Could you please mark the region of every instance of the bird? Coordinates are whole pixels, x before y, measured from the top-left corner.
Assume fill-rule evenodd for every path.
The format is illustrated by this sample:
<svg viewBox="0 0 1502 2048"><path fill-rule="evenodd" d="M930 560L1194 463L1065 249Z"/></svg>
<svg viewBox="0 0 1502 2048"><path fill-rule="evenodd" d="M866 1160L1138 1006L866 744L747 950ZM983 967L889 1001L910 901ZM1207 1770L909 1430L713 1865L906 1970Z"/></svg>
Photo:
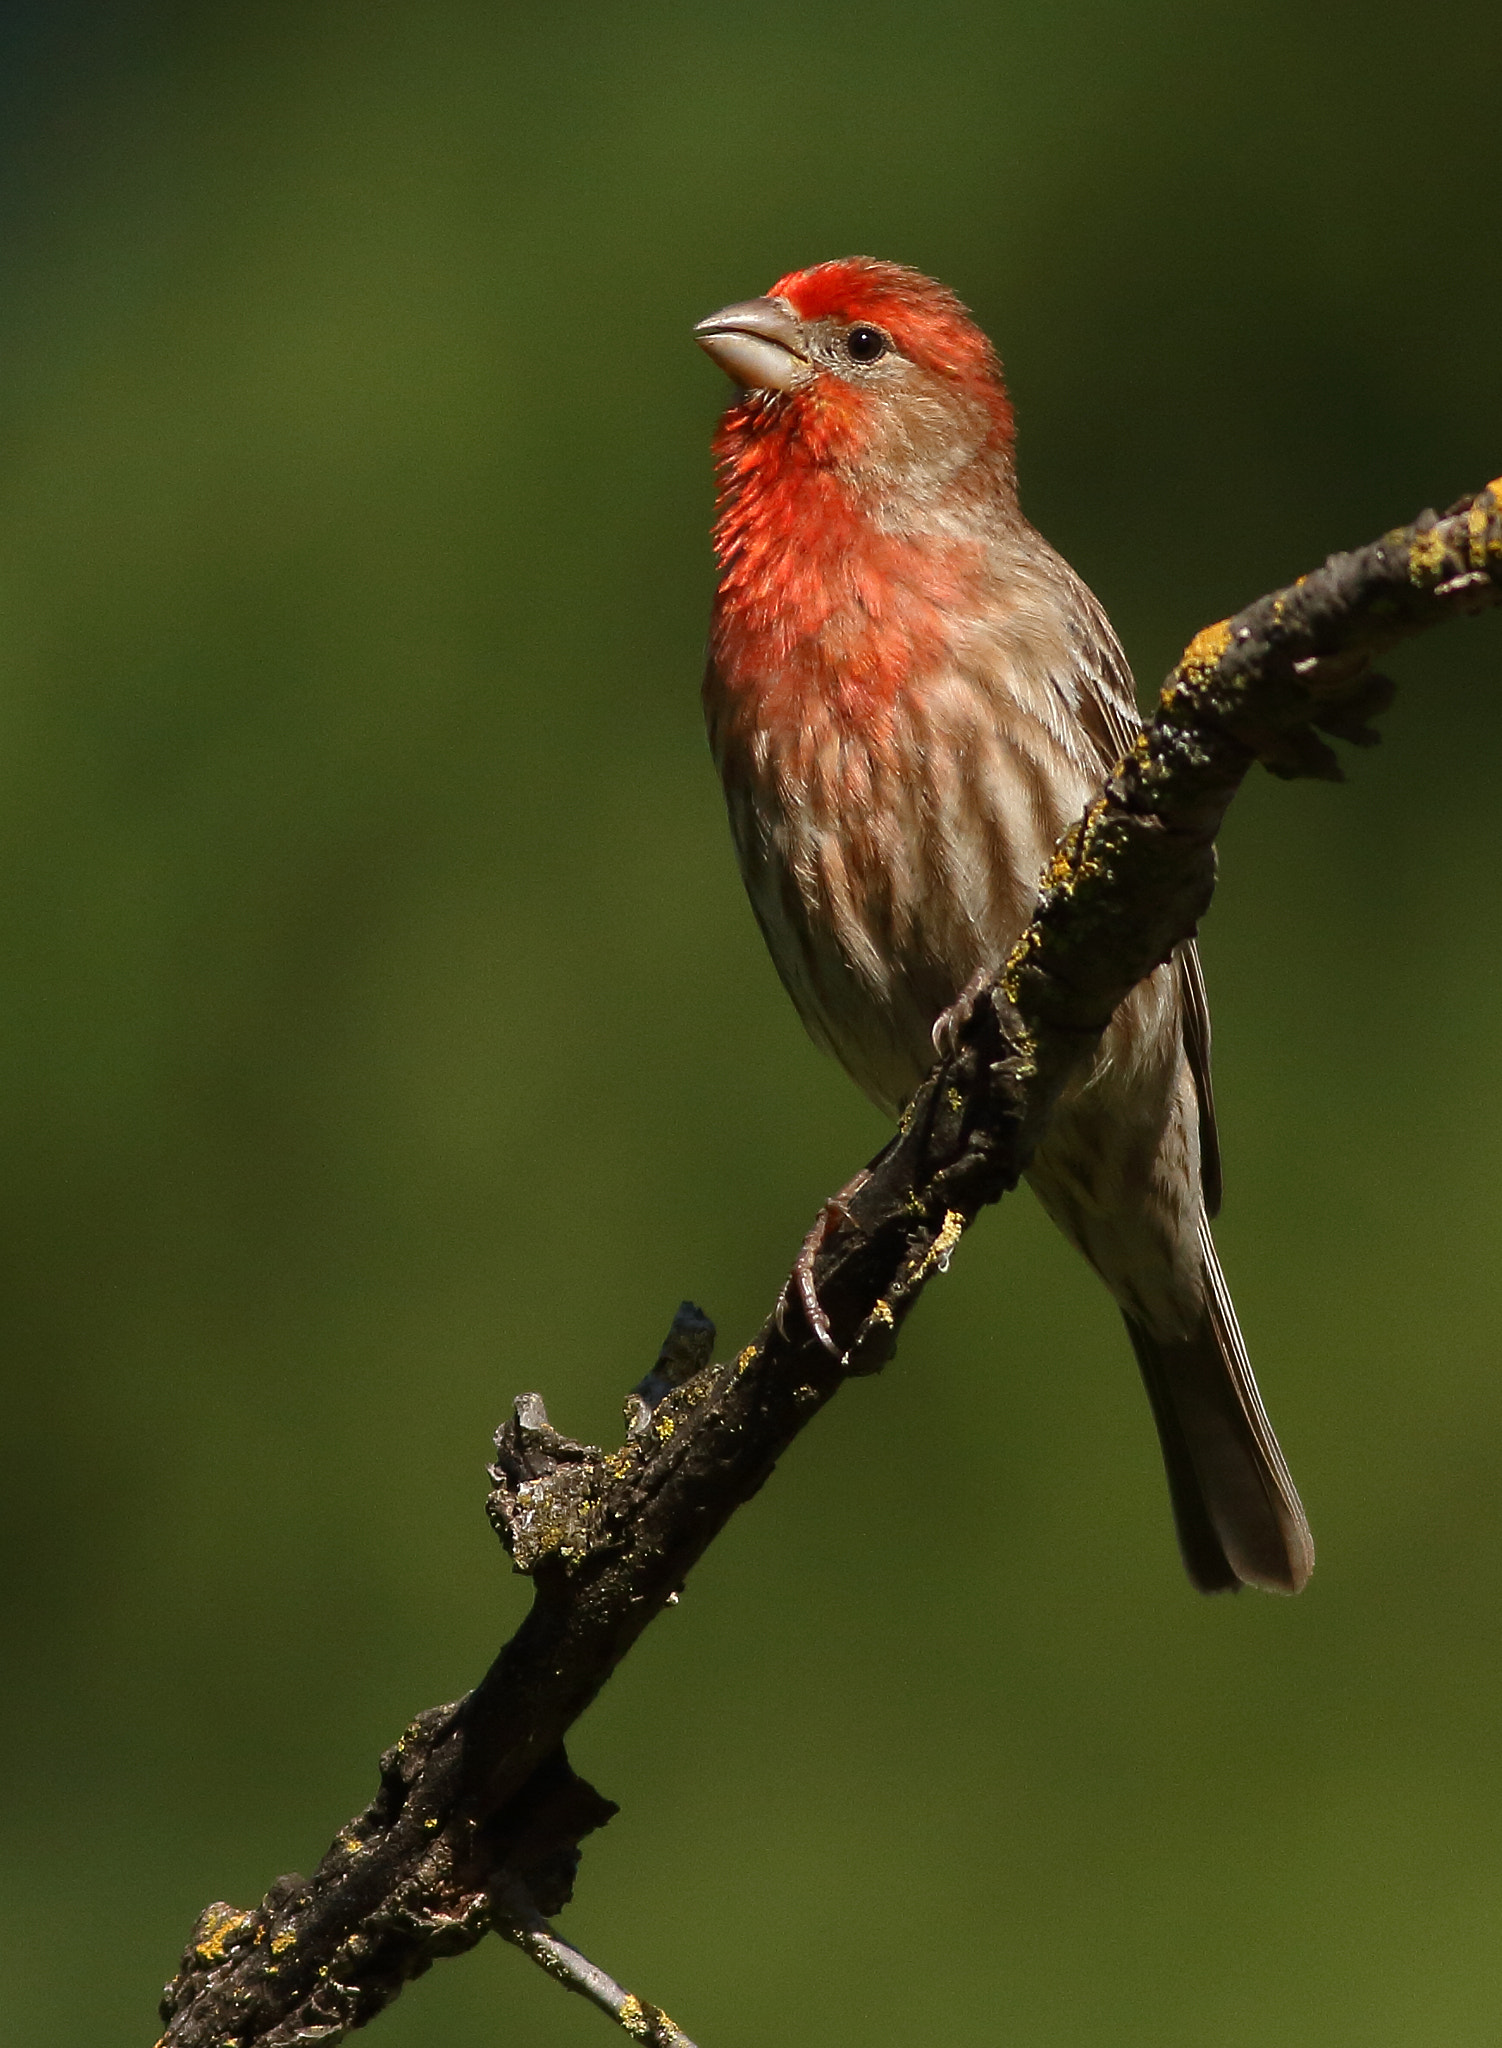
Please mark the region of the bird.
<svg viewBox="0 0 1502 2048"><path fill-rule="evenodd" d="M693 337L737 387L714 435L716 585L702 698L744 884L773 961L807 1031L894 1118L927 1073L966 993L997 972L1033 915L1046 862L1140 730L1131 670L1101 603L1019 509L1013 409L993 344L951 289L896 262L854 256L808 266L697 323ZM1210 1231L1222 1190L1204 978L1191 940L1121 1002L1089 1067L1066 1089L1027 1175L1046 1212L1098 1273L1122 1312L1156 1423L1182 1560L1199 1590L1301 1591L1314 1567L1310 1526L1260 1397Z"/></svg>

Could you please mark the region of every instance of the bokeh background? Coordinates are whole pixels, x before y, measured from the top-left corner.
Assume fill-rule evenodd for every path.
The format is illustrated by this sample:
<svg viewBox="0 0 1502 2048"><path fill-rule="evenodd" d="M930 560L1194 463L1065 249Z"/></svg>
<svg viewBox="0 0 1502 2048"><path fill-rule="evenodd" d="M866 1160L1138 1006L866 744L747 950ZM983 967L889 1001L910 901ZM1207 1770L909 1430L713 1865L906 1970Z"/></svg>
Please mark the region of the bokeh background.
<svg viewBox="0 0 1502 2048"><path fill-rule="evenodd" d="M696 702L709 583L707 434L726 391L687 338L693 319L807 261L858 250L910 260L958 287L1001 344L1018 402L1025 505L1106 599L1146 685L1206 620L1502 470L1498 8L1187 0L777 0L535 8L450 0L7 5L0 22L0 1255L4 1268L3 2040L38 2048L153 2039L154 2001L199 1908L313 1863L411 1713L470 1684L525 1606L481 1514L489 1434L518 1390L541 1387L562 1426L607 1442L681 1295L702 1300L733 1347L757 1325L819 1200L882 1140L882 1122L804 1040L743 906ZM1199 1601L1179 1571L1146 1403L1106 1296L1023 1198L982 1221L881 1380L854 1385L796 1448L575 1733L575 1762L625 1809L589 1847L567 1931L705 2043L1464 2048L1502 2030L1502 1076L1497 1065L1501 619L1454 626L1397 657L1400 701L1344 789L1253 782L1224 834L1222 888L1205 930L1230 1191L1220 1239L1253 1350L1322 1547L1302 1600ZM429 1975L376 2025L386 2045L602 2042L607 2024L495 1942Z"/></svg>

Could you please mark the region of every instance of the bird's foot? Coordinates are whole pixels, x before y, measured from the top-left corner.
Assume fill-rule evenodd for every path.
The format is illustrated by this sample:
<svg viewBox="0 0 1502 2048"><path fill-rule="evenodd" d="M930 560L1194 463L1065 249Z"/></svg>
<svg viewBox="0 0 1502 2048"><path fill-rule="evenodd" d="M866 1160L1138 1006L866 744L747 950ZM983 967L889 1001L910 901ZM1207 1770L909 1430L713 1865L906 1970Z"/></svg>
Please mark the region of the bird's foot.
<svg viewBox="0 0 1502 2048"><path fill-rule="evenodd" d="M958 1050L960 1033L973 1016L977 1001L995 976L996 970L988 965L976 971L951 1005L940 1014L933 1025L931 1035L935 1053L942 1061L952 1058Z"/></svg>
<svg viewBox="0 0 1502 2048"><path fill-rule="evenodd" d="M813 1226L803 1241L788 1284L784 1288L777 1307L778 1326L786 1332L783 1318L791 1290L813 1334L821 1345L832 1357L839 1359L842 1355L819 1297L814 1276L814 1263L830 1237L841 1225L854 1220L849 1204L869 1177L869 1170L863 1169L843 1188L824 1203Z"/></svg>

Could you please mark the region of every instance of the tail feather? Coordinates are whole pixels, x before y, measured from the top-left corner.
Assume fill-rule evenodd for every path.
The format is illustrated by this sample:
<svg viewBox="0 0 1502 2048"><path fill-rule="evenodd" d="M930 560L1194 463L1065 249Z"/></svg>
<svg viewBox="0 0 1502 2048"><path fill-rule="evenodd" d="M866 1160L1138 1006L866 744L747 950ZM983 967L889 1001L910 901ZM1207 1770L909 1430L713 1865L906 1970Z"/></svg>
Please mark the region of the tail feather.
<svg viewBox="0 0 1502 2048"><path fill-rule="evenodd" d="M1128 1314L1127 1324L1158 1428L1181 1550L1191 1581L1204 1592L1232 1589L1243 1583L1288 1593L1300 1591L1313 1571L1313 1541L1296 1489L1261 1401L1206 1221L1201 1220L1200 1237L1206 1287L1204 1320L1188 1338L1161 1339Z"/></svg>

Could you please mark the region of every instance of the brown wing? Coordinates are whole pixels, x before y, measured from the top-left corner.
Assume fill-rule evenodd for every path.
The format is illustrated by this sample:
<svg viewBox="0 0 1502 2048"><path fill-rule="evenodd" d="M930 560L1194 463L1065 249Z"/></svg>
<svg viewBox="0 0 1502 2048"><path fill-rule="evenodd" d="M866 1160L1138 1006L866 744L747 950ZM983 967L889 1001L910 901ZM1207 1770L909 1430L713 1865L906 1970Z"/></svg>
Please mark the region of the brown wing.
<svg viewBox="0 0 1502 2048"><path fill-rule="evenodd" d="M1087 587L1075 579L1088 638L1080 649L1082 720L1108 772L1129 750L1140 728L1131 674L1124 655L1102 608ZM1191 1070L1198 1104L1202 1195L1208 1218L1218 1215L1222 1198L1222 1169L1211 1074L1211 1030L1206 988L1196 942L1189 940L1174 955L1181 995L1183 1043Z"/></svg>
<svg viewBox="0 0 1502 2048"><path fill-rule="evenodd" d="M1201 1185L1206 1214L1212 1220L1220 1211L1223 1189L1222 1168L1211 1073L1211 1029L1206 988L1196 941L1190 940L1180 947L1175 956L1181 989L1183 1039L1194 1083L1199 1112Z"/></svg>

